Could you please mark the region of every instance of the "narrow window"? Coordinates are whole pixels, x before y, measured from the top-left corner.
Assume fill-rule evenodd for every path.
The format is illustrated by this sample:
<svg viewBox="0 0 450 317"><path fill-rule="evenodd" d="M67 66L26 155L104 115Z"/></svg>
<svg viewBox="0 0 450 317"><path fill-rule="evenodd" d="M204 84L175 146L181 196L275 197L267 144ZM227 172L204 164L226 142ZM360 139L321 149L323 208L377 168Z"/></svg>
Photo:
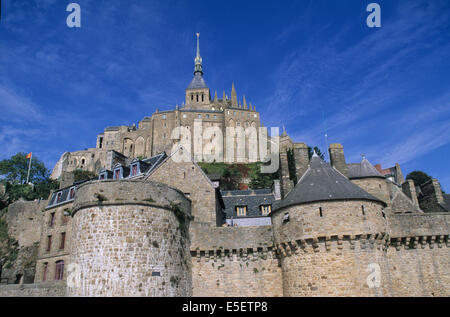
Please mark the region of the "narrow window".
<svg viewBox="0 0 450 317"><path fill-rule="evenodd" d="M196 97L197 103L199 101L199 97L197 93Z"/></svg>
<svg viewBox="0 0 450 317"><path fill-rule="evenodd" d="M56 262L55 276L55 280L61 280L63 279L64 267L64 261L62 260Z"/></svg>
<svg viewBox="0 0 450 317"><path fill-rule="evenodd" d="M193 101L194 97L192 93L191 97L191 101Z"/></svg>
<svg viewBox="0 0 450 317"><path fill-rule="evenodd" d="M323 217L323 214L322 207L319 207L319 213L320 217Z"/></svg>
<svg viewBox="0 0 450 317"><path fill-rule="evenodd" d="M62 221L62 225L66 225L68 223L69 219L69 215L64 213L63 212Z"/></svg>
<svg viewBox="0 0 450 317"><path fill-rule="evenodd" d="M73 199L75 195L75 187L71 187L73 188L70 188L69 199Z"/></svg>
<svg viewBox="0 0 450 317"><path fill-rule="evenodd" d="M99 178L100 180L104 180L105 178L105 174L100 174Z"/></svg>
<svg viewBox="0 0 450 317"><path fill-rule="evenodd" d="M60 248L62 251L65 247L65 243L66 233L64 232L62 233L61 234L60 244Z"/></svg>
<svg viewBox="0 0 450 317"><path fill-rule="evenodd" d="M86 164L85 163L85 159L82 159L81 162L82 165Z"/></svg>
<svg viewBox="0 0 450 317"><path fill-rule="evenodd" d="M202 93L202 103L204 100L204 95Z"/></svg>
<svg viewBox="0 0 450 317"><path fill-rule="evenodd" d="M50 252L51 248L52 241L52 237L53 236L49 235L47 241L47 247L46 251L49 252Z"/></svg>
<svg viewBox="0 0 450 317"><path fill-rule="evenodd" d="M137 174L137 164L136 164L132 166L132 176L136 176Z"/></svg>
<svg viewBox="0 0 450 317"><path fill-rule="evenodd" d="M100 137L99 140L99 148L102 148L103 141L103 137Z"/></svg>
<svg viewBox="0 0 450 317"><path fill-rule="evenodd" d="M54 226L55 213L51 213L50 215L50 219L49 226L52 227Z"/></svg>
<svg viewBox="0 0 450 317"><path fill-rule="evenodd" d="M48 266L48 262L45 262L43 265L43 276L42 281L45 282L47 278Z"/></svg>
<svg viewBox="0 0 450 317"><path fill-rule="evenodd" d="M384 208L382 208L382 212L381 210L383 218L386 218L386 214L385 213Z"/></svg>
<svg viewBox="0 0 450 317"><path fill-rule="evenodd" d="M59 203L61 199L62 195L62 192L60 192L57 194L56 203Z"/></svg>
<svg viewBox="0 0 450 317"><path fill-rule="evenodd" d="M365 210L363 205L361 206L362 214L363 215L365 215Z"/></svg>
<svg viewBox="0 0 450 317"><path fill-rule="evenodd" d="M115 170L115 179L120 179L120 169L116 169L118 170Z"/></svg>

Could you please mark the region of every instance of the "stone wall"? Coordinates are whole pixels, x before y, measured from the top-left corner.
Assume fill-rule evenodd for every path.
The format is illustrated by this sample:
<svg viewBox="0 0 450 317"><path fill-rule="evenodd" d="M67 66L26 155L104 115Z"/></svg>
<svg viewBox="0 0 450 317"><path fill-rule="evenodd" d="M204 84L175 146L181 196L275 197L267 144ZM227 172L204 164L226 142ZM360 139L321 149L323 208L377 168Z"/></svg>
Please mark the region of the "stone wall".
<svg viewBox="0 0 450 317"><path fill-rule="evenodd" d="M308 239L303 241L298 245L285 245L280 249L283 279L283 296L385 296L384 288L370 288L366 281L370 273L369 264L374 263L380 265L381 273L385 272L383 265L384 256L382 246L383 237L365 236L346 237L340 238L335 236L328 239Z"/></svg>
<svg viewBox="0 0 450 317"><path fill-rule="evenodd" d="M193 296L212 296L235 297L240 296L244 297L261 296L273 297L278 296L283 296L281 280L281 270L279 266L277 257L274 251L271 226L251 227L228 227L216 228L194 223L191 229L192 237L191 247L193 290Z"/></svg>
<svg viewBox="0 0 450 317"><path fill-rule="evenodd" d="M63 281L59 283L41 283L35 284L13 285L0 285L0 297L62 297L66 296L66 285Z"/></svg>
<svg viewBox="0 0 450 317"><path fill-rule="evenodd" d="M198 165L191 162L176 162L170 156L166 161L161 164L147 179L165 184L178 189L184 193L191 200L192 204L191 210L194 217L194 222L202 222L207 223L213 226L217 226L217 216L219 207L216 202L216 194L215 189L210 181Z"/></svg>
<svg viewBox="0 0 450 317"><path fill-rule="evenodd" d="M46 199L41 201L18 201L8 206L7 220L8 226L8 234L19 242L19 246L24 247L31 246L35 243L40 241L42 218L42 211L45 207L47 203Z"/></svg>
<svg viewBox="0 0 450 317"><path fill-rule="evenodd" d="M386 260L386 267L385 278L382 282L386 290L386 296L435 296L448 297L450 294L450 271L449 266L450 252L447 235L447 240L443 240L439 242L439 238L436 242L431 237L426 239L408 239L394 240L387 251Z"/></svg>
<svg viewBox="0 0 450 317"><path fill-rule="evenodd" d="M189 237L190 201L180 192L162 184L151 182L125 181L96 181L84 184L79 187L75 198L72 225L71 262L81 274L79 279L69 280L75 284L68 288L68 296L190 296L192 291L190 254L189 249Z"/></svg>
<svg viewBox="0 0 450 317"><path fill-rule="evenodd" d="M363 189L370 194L386 203L388 206L390 202L389 191L388 186L386 180L381 178L370 177L372 178L367 178L351 179L352 182Z"/></svg>
<svg viewBox="0 0 450 317"><path fill-rule="evenodd" d="M33 283L35 275L35 271L40 237L42 228L42 210L48 201L18 201L8 206L8 212L5 217L8 225L8 235L13 239L16 256L12 263L4 266L1 273L2 279L8 279L8 283Z"/></svg>

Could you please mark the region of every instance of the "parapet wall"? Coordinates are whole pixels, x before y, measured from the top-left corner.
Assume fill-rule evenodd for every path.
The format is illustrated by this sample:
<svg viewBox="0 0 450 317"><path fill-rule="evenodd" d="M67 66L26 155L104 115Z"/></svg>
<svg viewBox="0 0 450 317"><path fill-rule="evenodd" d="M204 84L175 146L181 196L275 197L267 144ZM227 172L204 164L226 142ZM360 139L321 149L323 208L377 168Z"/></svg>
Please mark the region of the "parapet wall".
<svg viewBox="0 0 450 317"><path fill-rule="evenodd" d="M211 296L234 297L241 296L245 297L260 296L272 297L277 296L283 296L281 285L281 269L278 264L278 259L273 244L272 226L250 227L212 227L196 223L191 226L191 252L192 264L193 296Z"/></svg>
<svg viewBox="0 0 450 317"><path fill-rule="evenodd" d="M450 213L435 213L431 214L427 213L412 213L410 214L400 214L390 215L388 219L389 227L389 233L391 237L412 237L449 235L450 231Z"/></svg>

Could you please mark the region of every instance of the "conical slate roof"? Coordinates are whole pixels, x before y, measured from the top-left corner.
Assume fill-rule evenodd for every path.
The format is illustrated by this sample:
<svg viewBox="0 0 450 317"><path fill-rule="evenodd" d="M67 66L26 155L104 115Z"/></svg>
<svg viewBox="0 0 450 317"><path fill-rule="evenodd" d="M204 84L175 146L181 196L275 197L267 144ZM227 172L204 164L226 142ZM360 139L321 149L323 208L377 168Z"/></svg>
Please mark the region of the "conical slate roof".
<svg viewBox="0 0 450 317"><path fill-rule="evenodd" d="M301 178L297 184L284 199L276 202L274 206L274 210L293 205L322 201L349 200L368 200L385 203L371 195L353 183L334 168L324 161L315 153L310 162L309 168Z"/></svg>
<svg viewBox="0 0 450 317"><path fill-rule="evenodd" d="M370 177L374 177L385 178L364 156L361 163L355 163L347 164L348 167L349 179L363 178Z"/></svg>
<svg viewBox="0 0 450 317"><path fill-rule="evenodd" d="M194 77L193 79L187 88L188 89L195 89L204 88L208 88L205 82L201 73L197 72Z"/></svg>

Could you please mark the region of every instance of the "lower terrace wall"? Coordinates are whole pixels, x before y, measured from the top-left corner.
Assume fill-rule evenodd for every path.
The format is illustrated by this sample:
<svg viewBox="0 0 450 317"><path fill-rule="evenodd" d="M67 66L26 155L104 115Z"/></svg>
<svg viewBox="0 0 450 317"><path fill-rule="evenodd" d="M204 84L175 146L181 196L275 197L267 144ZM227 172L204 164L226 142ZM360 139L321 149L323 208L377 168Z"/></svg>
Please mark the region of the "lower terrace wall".
<svg viewBox="0 0 450 317"><path fill-rule="evenodd" d="M204 296L209 297L244 297L263 296L270 297L283 296L281 270L273 247L272 226L248 227L212 227L195 223L191 227L191 248L193 293L194 297Z"/></svg>
<svg viewBox="0 0 450 317"><path fill-rule="evenodd" d="M66 283L62 282L57 283L40 283L34 284L12 285L0 285L0 297L66 297Z"/></svg>

